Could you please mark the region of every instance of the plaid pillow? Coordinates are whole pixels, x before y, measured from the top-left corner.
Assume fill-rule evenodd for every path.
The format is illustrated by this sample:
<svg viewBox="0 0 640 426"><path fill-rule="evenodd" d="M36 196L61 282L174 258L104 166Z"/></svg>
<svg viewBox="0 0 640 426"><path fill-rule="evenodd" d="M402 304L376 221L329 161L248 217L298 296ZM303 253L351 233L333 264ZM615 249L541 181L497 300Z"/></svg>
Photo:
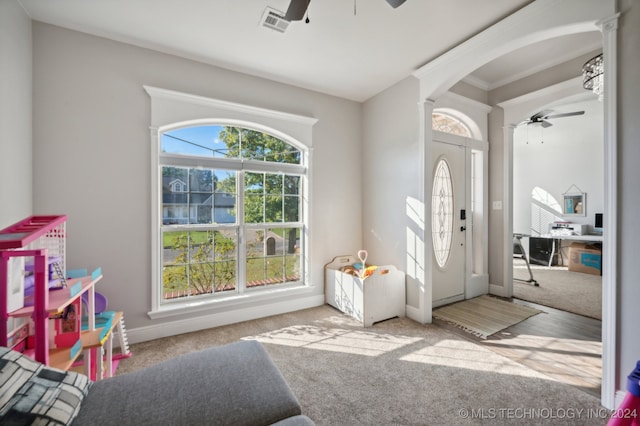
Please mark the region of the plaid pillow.
<svg viewBox="0 0 640 426"><path fill-rule="evenodd" d="M20 353L0 346L0 423L11 425L69 425L77 415L83 399L87 394L91 384L87 377L79 373L63 371L46 366Z"/></svg>

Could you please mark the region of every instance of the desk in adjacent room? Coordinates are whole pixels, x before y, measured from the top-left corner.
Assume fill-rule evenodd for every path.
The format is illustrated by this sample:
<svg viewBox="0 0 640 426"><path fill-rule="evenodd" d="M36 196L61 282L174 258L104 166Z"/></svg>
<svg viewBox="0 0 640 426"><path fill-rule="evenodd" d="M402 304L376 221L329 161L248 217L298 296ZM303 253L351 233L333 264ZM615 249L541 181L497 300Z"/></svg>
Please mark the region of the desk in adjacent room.
<svg viewBox="0 0 640 426"><path fill-rule="evenodd" d="M597 242L602 243L603 241L603 235L599 234L575 235L562 235L545 234L534 237L538 238L552 239L552 252L549 258L549 268L552 264L553 258L556 252L556 240L569 240L573 242L582 242L593 243Z"/></svg>

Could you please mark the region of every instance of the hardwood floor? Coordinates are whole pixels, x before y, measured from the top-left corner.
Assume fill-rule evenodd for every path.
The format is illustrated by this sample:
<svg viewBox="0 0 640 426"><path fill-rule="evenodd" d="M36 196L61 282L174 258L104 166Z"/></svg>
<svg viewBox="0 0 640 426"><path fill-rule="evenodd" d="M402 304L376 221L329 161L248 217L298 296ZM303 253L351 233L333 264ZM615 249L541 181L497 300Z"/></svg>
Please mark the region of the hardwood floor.
<svg viewBox="0 0 640 426"><path fill-rule="evenodd" d="M512 299L512 303L518 303L536 308L542 312L484 339L477 337L441 320L434 319L434 323L473 341L517 362L543 373L556 380L579 388L595 396L600 397L602 366L601 321L518 299Z"/></svg>

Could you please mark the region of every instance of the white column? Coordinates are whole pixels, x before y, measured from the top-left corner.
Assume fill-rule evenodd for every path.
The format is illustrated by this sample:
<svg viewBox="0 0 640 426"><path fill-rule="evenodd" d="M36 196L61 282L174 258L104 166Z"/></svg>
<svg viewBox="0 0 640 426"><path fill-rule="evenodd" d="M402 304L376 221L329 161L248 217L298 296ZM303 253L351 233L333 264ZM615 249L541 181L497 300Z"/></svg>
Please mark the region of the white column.
<svg viewBox="0 0 640 426"><path fill-rule="evenodd" d="M603 308L602 329L603 343L602 352L602 369L601 402L604 407L612 409L619 404L624 393L616 398L617 365L619 361L616 357L616 319L617 271L616 266L617 253L617 174L617 71L617 31L619 13L597 23L602 32L603 40L604 75L604 97L603 101L604 123L604 181L606 185L604 189L603 246L603 264L612 266L603 268L602 285L602 304Z"/></svg>
<svg viewBox="0 0 640 426"><path fill-rule="evenodd" d="M433 285L432 264L433 252L433 246L431 232L431 203L433 183L433 152L432 154L433 140L432 116L435 105L434 101L430 99L425 99L420 105L421 126L420 130L422 143L421 148L423 150L421 158L422 164L422 173L423 177L421 181L423 185L420 189L423 195L424 235L423 233L424 251L423 260L424 278L421 310L423 317L423 323L432 323Z"/></svg>
<svg viewBox="0 0 640 426"><path fill-rule="evenodd" d="M503 290L502 297L511 297L513 294L513 210L512 206L513 192L513 152L515 125L503 126L503 161L504 163L503 168L505 175L503 178L502 216L503 214L503 252L505 257L503 264Z"/></svg>

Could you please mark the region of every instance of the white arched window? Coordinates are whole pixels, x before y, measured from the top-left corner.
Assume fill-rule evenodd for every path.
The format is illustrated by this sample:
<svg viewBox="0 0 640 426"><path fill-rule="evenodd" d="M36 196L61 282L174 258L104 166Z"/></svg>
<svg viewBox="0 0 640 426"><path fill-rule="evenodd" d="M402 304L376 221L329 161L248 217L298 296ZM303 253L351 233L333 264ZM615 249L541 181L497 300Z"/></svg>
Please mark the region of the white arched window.
<svg viewBox="0 0 640 426"><path fill-rule="evenodd" d="M175 128L160 133L160 161L162 185L162 303L187 298L198 298L301 282L301 256L303 180L307 171L301 164L303 156L300 149L281 139L268 133L234 125L212 124ZM272 241L270 250L266 251L266 241Z"/></svg>
<svg viewBox="0 0 640 426"><path fill-rule="evenodd" d="M151 150L152 164L152 309L149 313L151 319L222 306L226 313L241 303L256 306L276 300L275 294L290 299L303 296L308 285L309 191L308 176L312 131L316 119L145 86L152 100Z"/></svg>
<svg viewBox="0 0 640 426"><path fill-rule="evenodd" d="M562 220L562 209L556 198L547 191L539 187L534 187L531 193L531 233L535 236L549 233L549 225L557 221Z"/></svg>
<svg viewBox="0 0 640 426"><path fill-rule="evenodd" d="M433 130L465 137L472 137L472 134L468 126L461 121L454 117L450 115L437 112L432 113L432 126Z"/></svg>

